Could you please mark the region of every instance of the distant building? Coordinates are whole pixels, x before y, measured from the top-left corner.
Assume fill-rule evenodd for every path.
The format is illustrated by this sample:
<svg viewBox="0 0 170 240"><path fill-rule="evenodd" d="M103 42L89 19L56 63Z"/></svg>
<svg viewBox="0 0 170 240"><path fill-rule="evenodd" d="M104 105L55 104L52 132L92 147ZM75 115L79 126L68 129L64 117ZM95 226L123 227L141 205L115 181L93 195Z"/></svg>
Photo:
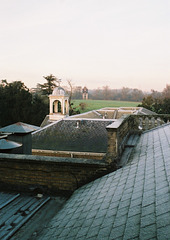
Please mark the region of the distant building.
<svg viewBox="0 0 170 240"><path fill-rule="evenodd" d="M88 91L87 87L84 87L82 90L82 98L86 100L88 99Z"/></svg>

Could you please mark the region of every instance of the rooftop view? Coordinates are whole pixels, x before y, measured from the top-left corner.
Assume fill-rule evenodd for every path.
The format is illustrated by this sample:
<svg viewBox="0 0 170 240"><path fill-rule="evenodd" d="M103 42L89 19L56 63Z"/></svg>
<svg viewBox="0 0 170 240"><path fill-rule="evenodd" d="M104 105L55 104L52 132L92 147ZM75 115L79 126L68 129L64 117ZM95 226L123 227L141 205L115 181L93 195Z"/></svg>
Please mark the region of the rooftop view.
<svg viewBox="0 0 170 240"><path fill-rule="evenodd" d="M1 36L0 41L0 156L0 240L154 240L170 240L170 73L169 69L170 57L170 1L103 0L69 1L50 0L25 1L17 0L9 1L1 0L0 17Z"/></svg>

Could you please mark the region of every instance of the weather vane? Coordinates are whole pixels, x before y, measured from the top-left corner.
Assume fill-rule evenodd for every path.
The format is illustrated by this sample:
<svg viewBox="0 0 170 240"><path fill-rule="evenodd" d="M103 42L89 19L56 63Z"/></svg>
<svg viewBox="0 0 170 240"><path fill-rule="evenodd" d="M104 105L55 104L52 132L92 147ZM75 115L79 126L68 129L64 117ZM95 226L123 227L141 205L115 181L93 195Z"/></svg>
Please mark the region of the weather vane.
<svg viewBox="0 0 170 240"><path fill-rule="evenodd" d="M61 79L57 79L58 86L59 88L62 80Z"/></svg>

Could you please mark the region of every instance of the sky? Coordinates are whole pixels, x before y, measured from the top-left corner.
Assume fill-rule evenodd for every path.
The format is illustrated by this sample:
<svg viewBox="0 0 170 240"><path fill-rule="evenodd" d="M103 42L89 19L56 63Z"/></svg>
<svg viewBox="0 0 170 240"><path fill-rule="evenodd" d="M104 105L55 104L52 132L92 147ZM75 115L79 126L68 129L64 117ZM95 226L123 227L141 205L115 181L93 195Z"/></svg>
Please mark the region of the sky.
<svg viewBox="0 0 170 240"><path fill-rule="evenodd" d="M29 88L36 87L37 83L45 83L43 76L47 76L51 74L62 80L62 85L66 84L67 80L71 80L73 85L78 86L86 86L90 89L101 88L106 85L114 89L118 89L123 87L136 88L146 91L153 89L161 92L170 82L170 0L28 0L0 0L0 80L5 79L9 82L16 81L22 81Z"/></svg>

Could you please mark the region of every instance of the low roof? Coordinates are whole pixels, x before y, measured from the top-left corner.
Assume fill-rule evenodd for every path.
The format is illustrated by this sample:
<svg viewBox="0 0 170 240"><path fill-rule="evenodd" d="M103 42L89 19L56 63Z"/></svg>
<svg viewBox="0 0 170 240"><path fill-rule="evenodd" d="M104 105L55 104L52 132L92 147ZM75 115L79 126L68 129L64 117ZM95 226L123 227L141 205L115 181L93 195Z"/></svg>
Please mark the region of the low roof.
<svg viewBox="0 0 170 240"><path fill-rule="evenodd" d="M12 193L0 191L0 239L12 239L23 239L21 240L30 239L34 239L38 227L38 223L40 223L42 228L44 228L46 224L53 215L54 217L54 212L57 212L58 210L65 201L65 199L60 197L56 197L52 199L49 197L41 194L31 193L33 194L21 193ZM25 233L18 231L22 226L27 228ZM34 215L38 210L38 215L36 215L34 220ZM16 236L12 237L16 232ZM29 219L28 225L26 224Z"/></svg>
<svg viewBox="0 0 170 240"><path fill-rule="evenodd" d="M170 155L170 124L167 124L142 134L137 145L131 153L130 158L130 162L124 167L116 171L94 181L78 189L67 202L61 211L55 216L39 239L43 240L48 239L54 240L67 239L92 239L90 240L102 239L169 239L170 233Z"/></svg>
<svg viewBox="0 0 170 240"><path fill-rule="evenodd" d="M33 125L32 125L20 122L16 122L18 123L12 124L11 125L1 128L0 127L0 132L7 133L29 133L39 129L41 128Z"/></svg>

